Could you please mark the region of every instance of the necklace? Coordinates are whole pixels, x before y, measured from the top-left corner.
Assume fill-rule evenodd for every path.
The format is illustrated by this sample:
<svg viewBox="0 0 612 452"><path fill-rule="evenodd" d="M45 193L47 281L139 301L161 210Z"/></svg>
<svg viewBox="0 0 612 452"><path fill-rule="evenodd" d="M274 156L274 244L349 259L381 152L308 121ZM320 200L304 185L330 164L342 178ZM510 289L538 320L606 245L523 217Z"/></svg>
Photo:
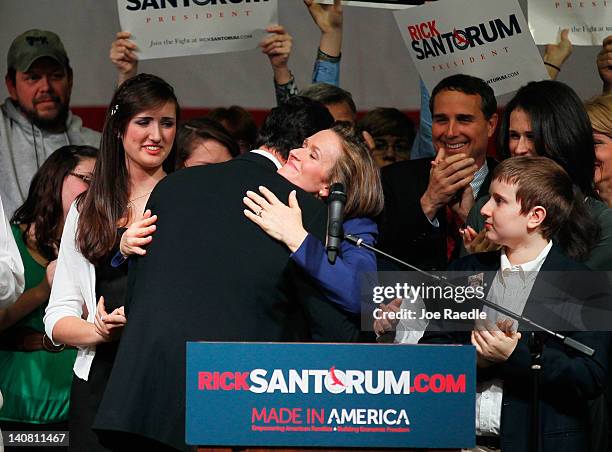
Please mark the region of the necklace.
<svg viewBox="0 0 612 452"><path fill-rule="evenodd" d="M151 191L135 198L129 200L127 206L128 209L130 209L134 207L133 201L143 198L148 195L152 193L152 191Z"/></svg>

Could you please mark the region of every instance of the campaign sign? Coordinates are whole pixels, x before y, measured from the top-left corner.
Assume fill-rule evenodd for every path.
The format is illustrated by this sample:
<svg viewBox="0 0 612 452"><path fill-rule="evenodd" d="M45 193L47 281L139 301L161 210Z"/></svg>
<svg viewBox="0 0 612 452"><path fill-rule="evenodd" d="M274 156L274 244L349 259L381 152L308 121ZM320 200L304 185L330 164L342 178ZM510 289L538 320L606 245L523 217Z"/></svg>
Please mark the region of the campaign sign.
<svg viewBox="0 0 612 452"><path fill-rule="evenodd" d="M346 6L354 6L387 9L404 9L424 4L424 0L348 0L340 2ZM333 4L334 0L320 0L316 3L327 4Z"/></svg>
<svg viewBox="0 0 612 452"><path fill-rule="evenodd" d="M187 342L186 441L189 445L228 446L388 447L464 448L475 447L475 348L471 346L451 346L360 344L215 343Z"/></svg>
<svg viewBox="0 0 612 452"><path fill-rule="evenodd" d="M424 6L394 12L401 34L420 75L430 92L440 80L458 73L469 74L485 80L493 89L496 95L513 92L529 81L547 79L548 75L520 8L516 0L441 0Z"/></svg>
<svg viewBox="0 0 612 452"><path fill-rule="evenodd" d="M133 40L138 47L138 56L140 60L169 57L230 52L257 48L262 37L266 34L265 28L272 23L278 23L278 9L277 0L234 0L230 2L205 0L117 0L121 30L131 32Z"/></svg>
<svg viewBox="0 0 612 452"><path fill-rule="evenodd" d="M561 29L570 29L569 38L573 45L592 46L600 46L605 38L612 34L612 0L528 0L528 16L530 29L537 44L548 44L558 42Z"/></svg>

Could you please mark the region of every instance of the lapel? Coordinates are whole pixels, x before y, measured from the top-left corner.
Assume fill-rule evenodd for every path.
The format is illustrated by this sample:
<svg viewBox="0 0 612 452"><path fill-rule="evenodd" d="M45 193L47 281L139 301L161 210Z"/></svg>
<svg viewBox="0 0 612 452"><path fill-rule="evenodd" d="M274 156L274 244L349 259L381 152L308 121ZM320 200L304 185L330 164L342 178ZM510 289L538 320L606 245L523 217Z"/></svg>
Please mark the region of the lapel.
<svg viewBox="0 0 612 452"><path fill-rule="evenodd" d="M564 256L558 246L553 245L536 277L524 309L522 315L537 323L555 330L561 330L575 324L571 321L580 317L574 311L579 308L579 303L572 302L572 291L569 286L572 280L568 278L566 271L572 267L570 260ZM485 285L485 293L487 294L500 267L500 251L473 256L468 265L461 269L467 273L465 284L470 285L470 280L480 277Z"/></svg>
<svg viewBox="0 0 612 452"><path fill-rule="evenodd" d="M467 273L468 286L471 280L480 277L485 285L485 288L490 288L497 271L500 266L500 251L493 251L495 252L490 252L471 255L470 261L456 269L457 270Z"/></svg>
<svg viewBox="0 0 612 452"><path fill-rule="evenodd" d="M546 283L557 282L559 279L559 273L567 269L569 260L561 251L559 247L554 243L546 258L537 276L532 289L533 294L535 289L542 286ZM478 262L478 267L487 272L496 272L500 269L501 263L500 259L501 251L492 253L488 253L487 259L483 259Z"/></svg>
<svg viewBox="0 0 612 452"><path fill-rule="evenodd" d="M528 298L524 311L524 315L530 319L534 316L539 317L538 312L538 306L543 303L554 302L557 295L551 288L557 287L560 281L556 271L562 262L561 254L557 247L553 245L542 266L537 275L531 291Z"/></svg>
<svg viewBox="0 0 612 452"><path fill-rule="evenodd" d="M523 316L553 331L578 329L581 321L581 301L574 298L576 294L571 286L575 280L571 278L572 262L562 252L558 246L554 244L537 275L523 312Z"/></svg>

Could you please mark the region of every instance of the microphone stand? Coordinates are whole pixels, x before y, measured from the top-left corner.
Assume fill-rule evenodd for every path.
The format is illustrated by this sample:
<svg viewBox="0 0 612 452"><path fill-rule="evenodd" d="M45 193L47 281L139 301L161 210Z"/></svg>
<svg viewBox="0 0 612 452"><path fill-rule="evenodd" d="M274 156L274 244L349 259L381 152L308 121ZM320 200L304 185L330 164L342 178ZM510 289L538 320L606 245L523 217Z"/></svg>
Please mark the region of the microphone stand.
<svg viewBox="0 0 612 452"><path fill-rule="evenodd" d="M533 451L540 451L540 412L539 393L540 379L542 368L542 357L544 346L544 342L538 333L532 331L529 339L529 343L531 360L532 390L532 399L531 403L532 413L531 431L530 434L531 444L530 449Z"/></svg>
<svg viewBox="0 0 612 452"><path fill-rule="evenodd" d="M578 341L548 329L541 325L525 317L483 298L481 301L484 305L509 317L532 327L534 331L542 332L569 347L587 356L593 356L594 350ZM444 278L421 269L397 258L364 242L361 238L348 234L345 239L358 247L362 247L371 251L378 255L383 256L406 267L418 272L449 287L457 288L458 286L450 282Z"/></svg>
<svg viewBox="0 0 612 452"><path fill-rule="evenodd" d="M532 330L529 343L531 359L532 389L532 417L530 437L530 450L536 452L540 450L540 443L539 388L540 377L542 370L542 358L544 343L540 333L545 335L586 356L593 356L595 350L571 338L550 330L523 316L515 313L484 298L481 301L484 305L517 321L530 326ZM458 287L443 277L428 272L395 257L364 242L361 238L348 234L345 239L356 246L370 250L376 254L387 258L403 266L426 276L448 287Z"/></svg>

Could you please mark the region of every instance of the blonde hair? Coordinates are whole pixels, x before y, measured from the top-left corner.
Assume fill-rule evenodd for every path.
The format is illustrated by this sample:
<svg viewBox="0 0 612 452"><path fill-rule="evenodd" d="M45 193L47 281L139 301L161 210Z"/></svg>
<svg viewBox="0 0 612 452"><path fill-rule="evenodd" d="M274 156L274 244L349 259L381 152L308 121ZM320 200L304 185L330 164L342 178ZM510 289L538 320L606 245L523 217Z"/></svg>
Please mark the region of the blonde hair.
<svg viewBox="0 0 612 452"><path fill-rule="evenodd" d="M375 217L382 212L384 201L379 169L374 162L368 147L350 124L346 122L338 122L330 129L338 135L342 142L343 152L330 172L329 179L330 185L337 182L342 183L346 189L347 197L344 214L345 218L364 217Z"/></svg>
<svg viewBox="0 0 612 452"><path fill-rule="evenodd" d="M590 100L585 103L585 108L590 119L594 131L600 132L608 135L612 135L612 93L606 93L598 96Z"/></svg>

